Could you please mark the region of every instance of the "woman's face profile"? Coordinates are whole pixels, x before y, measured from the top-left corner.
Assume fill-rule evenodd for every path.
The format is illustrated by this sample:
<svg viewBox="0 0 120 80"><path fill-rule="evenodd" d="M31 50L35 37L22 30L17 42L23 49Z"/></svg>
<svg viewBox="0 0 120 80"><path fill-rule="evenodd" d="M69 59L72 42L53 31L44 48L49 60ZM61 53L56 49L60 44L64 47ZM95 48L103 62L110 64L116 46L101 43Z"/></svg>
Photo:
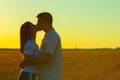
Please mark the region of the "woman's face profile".
<svg viewBox="0 0 120 80"><path fill-rule="evenodd" d="M36 36L37 28L35 25L31 24L30 27L31 25L31 30L32 36L35 40Z"/></svg>

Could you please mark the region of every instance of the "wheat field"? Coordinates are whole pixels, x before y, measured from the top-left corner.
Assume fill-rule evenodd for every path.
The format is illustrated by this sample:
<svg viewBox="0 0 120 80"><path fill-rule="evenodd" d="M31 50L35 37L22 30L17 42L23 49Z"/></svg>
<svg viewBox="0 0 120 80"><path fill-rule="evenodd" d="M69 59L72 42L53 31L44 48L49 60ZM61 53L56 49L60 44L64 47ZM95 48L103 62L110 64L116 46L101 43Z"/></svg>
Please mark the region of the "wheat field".
<svg viewBox="0 0 120 80"><path fill-rule="evenodd" d="M63 64L63 80L120 80L120 51L118 50L63 50L62 60ZM21 69L18 65L22 59L22 54L21 56L18 50L0 50L0 80L18 80L18 77Z"/></svg>

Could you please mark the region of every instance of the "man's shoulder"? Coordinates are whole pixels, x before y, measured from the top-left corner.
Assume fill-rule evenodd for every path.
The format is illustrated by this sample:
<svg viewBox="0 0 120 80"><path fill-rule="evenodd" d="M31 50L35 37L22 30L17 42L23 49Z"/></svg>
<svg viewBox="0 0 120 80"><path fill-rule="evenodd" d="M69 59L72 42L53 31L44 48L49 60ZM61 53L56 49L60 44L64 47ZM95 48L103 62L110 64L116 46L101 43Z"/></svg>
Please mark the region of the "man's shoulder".
<svg viewBox="0 0 120 80"><path fill-rule="evenodd" d="M48 39L60 39L59 34L56 32L51 33L48 37Z"/></svg>
<svg viewBox="0 0 120 80"><path fill-rule="evenodd" d="M50 36L57 37L59 37L59 35L54 29L50 34Z"/></svg>

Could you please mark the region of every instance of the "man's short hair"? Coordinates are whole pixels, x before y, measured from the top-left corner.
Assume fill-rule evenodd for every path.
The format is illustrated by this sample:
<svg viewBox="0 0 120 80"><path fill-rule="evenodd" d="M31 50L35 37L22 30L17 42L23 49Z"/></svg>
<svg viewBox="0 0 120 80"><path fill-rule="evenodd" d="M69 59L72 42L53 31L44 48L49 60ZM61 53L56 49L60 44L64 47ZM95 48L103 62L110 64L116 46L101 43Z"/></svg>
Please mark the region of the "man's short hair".
<svg viewBox="0 0 120 80"><path fill-rule="evenodd" d="M40 18L41 18L46 21L50 23L51 25L53 21L52 15L48 12L44 12L37 15L38 20Z"/></svg>

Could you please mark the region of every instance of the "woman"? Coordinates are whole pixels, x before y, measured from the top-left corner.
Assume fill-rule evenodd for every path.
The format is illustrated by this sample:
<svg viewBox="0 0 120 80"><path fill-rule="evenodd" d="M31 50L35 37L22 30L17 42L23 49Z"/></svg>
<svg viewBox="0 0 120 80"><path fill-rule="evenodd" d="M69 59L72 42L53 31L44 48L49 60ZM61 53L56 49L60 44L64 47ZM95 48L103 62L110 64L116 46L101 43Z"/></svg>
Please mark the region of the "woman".
<svg viewBox="0 0 120 80"><path fill-rule="evenodd" d="M20 51L24 56L24 61L25 61L31 57L35 57L40 56L41 53L37 45L36 44L35 40L36 38L36 34L37 30L35 25L34 25L30 22L26 22L21 26L20 33ZM35 80L37 76L38 73L37 66L27 66L23 68L20 74L19 79L20 80Z"/></svg>

